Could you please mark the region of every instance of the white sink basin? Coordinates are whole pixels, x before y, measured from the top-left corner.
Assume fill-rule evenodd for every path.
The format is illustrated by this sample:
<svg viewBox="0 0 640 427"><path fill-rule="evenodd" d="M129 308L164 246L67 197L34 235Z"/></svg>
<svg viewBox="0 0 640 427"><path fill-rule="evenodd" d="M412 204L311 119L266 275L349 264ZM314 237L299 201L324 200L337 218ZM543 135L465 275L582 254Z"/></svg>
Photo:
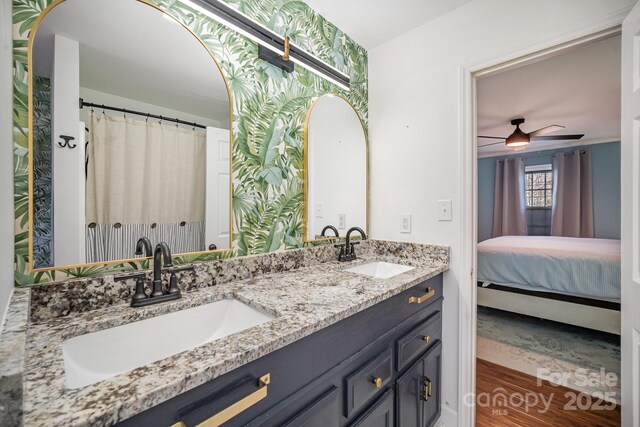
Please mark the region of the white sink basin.
<svg viewBox="0 0 640 427"><path fill-rule="evenodd" d="M64 341L62 345L67 388L83 387L196 347L254 326L262 324L275 317L257 310L235 299L227 299L191 308L72 338Z"/></svg>
<svg viewBox="0 0 640 427"><path fill-rule="evenodd" d="M384 262L372 262L347 269L345 271L368 276L375 278L387 279L416 268L413 266L407 266L399 264Z"/></svg>

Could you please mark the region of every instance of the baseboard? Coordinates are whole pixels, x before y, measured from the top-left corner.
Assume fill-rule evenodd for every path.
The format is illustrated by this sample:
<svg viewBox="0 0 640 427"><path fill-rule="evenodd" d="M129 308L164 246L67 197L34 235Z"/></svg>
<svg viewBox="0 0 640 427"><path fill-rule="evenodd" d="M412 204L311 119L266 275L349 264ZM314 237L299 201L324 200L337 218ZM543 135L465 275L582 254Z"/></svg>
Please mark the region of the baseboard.
<svg viewBox="0 0 640 427"><path fill-rule="evenodd" d="M445 405L441 405L441 415L437 422L436 421L435 427L458 427L458 416L457 412Z"/></svg>

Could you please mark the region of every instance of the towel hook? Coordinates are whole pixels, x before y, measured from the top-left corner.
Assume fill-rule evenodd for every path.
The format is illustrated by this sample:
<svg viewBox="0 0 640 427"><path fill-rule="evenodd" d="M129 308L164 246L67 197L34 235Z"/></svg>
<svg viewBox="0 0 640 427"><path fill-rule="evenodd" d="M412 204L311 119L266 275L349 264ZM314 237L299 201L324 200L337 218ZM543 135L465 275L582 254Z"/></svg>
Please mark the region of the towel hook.
<svg viewBox="0 0 640 427"><path fill-rule="evenodd" d="M76 139L73 136L63 135L58 136L65 141L64 142L58 142L58 145L62 148L63 148L67 147L71 149L75 148L78 144L73 144L70 142Z"/></svg>

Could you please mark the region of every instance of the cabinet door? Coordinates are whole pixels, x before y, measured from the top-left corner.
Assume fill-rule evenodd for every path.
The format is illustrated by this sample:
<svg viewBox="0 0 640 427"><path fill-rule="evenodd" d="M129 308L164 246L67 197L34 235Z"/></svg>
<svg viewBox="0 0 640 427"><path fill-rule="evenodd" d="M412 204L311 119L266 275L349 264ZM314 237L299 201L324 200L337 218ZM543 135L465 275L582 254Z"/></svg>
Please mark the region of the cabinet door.
<svg viewBox="0 0 640 427"><path fill-rule="evenodd" d="M438 420L441 411L440 402L441 364L441 343L437 342L434 346L416 361L396 382L396 417L398 427L431 427Z"/></svg>
<svg viewBox="0 0 640 427"><path fill-rule="evenodd" d="M325 427L338 426L339 421L338 394L338 390L335 386L300 411L287 422L281 425L284 427Z"/></svg>
<svg viewBox="0 0 640 427"><path fill-rule="evenodd" d="M388 390L378 399L359 417L349 427L392 427L394 424L394 395L392 390Z"/></svg>
<svg viewBox="0 0 640 427"><path fill-rule="evenodd" d="M423 370L423 408L423 426L428 427L433 426L440 416L441 412L441 344L439 341L436 346L429 350L426 355L422 358Z"/></svg>
<svg viewBox="0 0 640 427"><path fill-rule="evenodd" d="M396 386L396 415L398 427L416 427L421 425L422 415L422 404L420 392L422 381L422 376L423 370L422 359L419 359L401 376L397 379Z"/></svg>
<svg viewBox="0 0 640 427"><path fill-rule="evenodd" d="M295 392L249 422L240 424L245 427L281 427L285 426L294 427L302 426L309 427L338 427L340 418L339 398L339 388L333 384L312 382L302 389Z"/></svg>

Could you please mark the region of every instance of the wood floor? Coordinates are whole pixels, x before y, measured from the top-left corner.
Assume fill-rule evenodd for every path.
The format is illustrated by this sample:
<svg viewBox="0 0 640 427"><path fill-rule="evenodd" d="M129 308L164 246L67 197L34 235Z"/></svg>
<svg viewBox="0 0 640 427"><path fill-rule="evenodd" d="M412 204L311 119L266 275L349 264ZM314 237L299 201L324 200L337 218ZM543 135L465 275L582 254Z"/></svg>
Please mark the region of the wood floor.
<svg viewBox="0 0 640 427"><path fill-rule="evenodd" d="M543 381L538 386L538 378L482 360L477 359L477 379L476 426L487 427L588 426L601 427L620 426L621 415L619 405L612 409L610 403L602 402L588 395Z"/></svg>

